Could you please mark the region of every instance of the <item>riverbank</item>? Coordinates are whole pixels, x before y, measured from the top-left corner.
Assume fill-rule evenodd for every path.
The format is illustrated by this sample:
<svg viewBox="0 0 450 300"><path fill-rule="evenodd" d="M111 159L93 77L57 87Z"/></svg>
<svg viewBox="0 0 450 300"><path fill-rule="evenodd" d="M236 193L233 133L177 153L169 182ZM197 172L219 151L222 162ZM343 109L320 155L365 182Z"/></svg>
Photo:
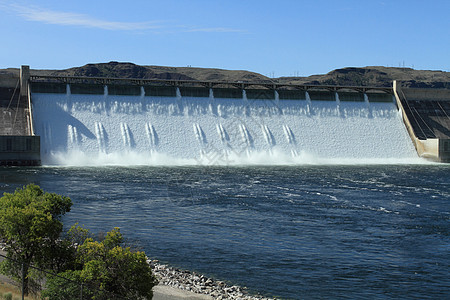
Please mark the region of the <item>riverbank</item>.
<svg viewBox="0 0 450 300"><path fill-rule="evenodd" d="M200 294L164 285L159 284L153 288L153 296L152 300L215 300L211 295Z"/></svg>
<svg viewBox="0 0 450 300"><path fill-rule="evenodd" d="M153 288L154 295L152 300L203 300L226 299L261 300L270 299L261 296L249 295L245 289L237 286L230 286L220 281L216 281L201 275L188 271L183 271L164 265L153 262L151 262L152 268L160 283ZM17 288L17 283L6 276L0 274L0 281L2 285L8 286L12 289Z"/></svg>
<svg viewBox="0 0 450 300"><path fill-rule="evenodd" d="M268 298L257 295L250 295L245 288L237 286L231 286L222 281L217 281L200 274L186 270L181 270L162 264L157 260L147 260L159 282L159 284L153 288L154 295L153 300L210 300L214 299L218 300L225 299L260 300L268 300ZM16 282L4 275L0 275L0 282L8 285L15 286ZM2 245L0 248L0 254L6 255ZM4 258L0 256L0 263Z"/></svg>
<svg viewBox="0 0 450 300"><path fill-rule="evenodd" d="M246 288L233 285L233 287L222 281L218 281L200 274L186 270L181 270L167 265L161 264L156 260L147 260L159 281L159 285L154 288L154 300L181 299L190 299L194 300L213 299L231 299L254 300L265 300L272 299L257 295L253 295L249 294Z"/></svg>

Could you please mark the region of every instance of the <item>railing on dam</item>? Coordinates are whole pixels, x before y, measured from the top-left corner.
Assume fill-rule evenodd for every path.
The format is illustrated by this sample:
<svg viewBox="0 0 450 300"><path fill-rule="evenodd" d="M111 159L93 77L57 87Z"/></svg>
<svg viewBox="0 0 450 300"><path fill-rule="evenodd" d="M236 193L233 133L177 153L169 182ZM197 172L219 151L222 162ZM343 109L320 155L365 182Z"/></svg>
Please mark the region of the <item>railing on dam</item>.
<svg viewBox="0 0 450 300"><path fill-rule="evenodd" d="M181 87L194 87L192 86L211 88L220 86L220 87L245 89L255 87L263 87L263 88L276 90L285 88L296 89L305 91L318 89L331 91L350 90L363 93L370 91L388 93L392 95L393 91L391 87L359 86L320 85L304 84L300 85L296 84L290 84L280 83L273 81L256 81L252 82L242 81L238 81L234 82L230 81L205 81L189 80L155 79L118 78L98 77L74 76L61 76L39 75L31 75L29 79L33 82L59 82L72 84L77 83L87 84L92 83L96 84L111 85L117 84L122 85L135 85L140 86L155 85L159 85Z"/></svg>

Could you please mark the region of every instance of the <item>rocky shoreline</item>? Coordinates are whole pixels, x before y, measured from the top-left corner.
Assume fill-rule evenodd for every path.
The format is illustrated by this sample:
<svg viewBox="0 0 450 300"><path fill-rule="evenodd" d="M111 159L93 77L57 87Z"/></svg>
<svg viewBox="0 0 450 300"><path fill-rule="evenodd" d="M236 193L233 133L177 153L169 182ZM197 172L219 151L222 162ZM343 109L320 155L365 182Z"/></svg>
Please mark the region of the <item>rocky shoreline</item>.
<svg viewBox="0 0 450 300"><path fill-rule="evenodd" d="M187 291L193 292L199 294L208 295L218 300L223 299L263 300L273 299L272 298L268 298L258 295L250 295L245 288L237 286L231 286L222 281L217 281L200 274L186 270L182 270L162 264L160 264L158 260L148 260L149 263L155 275L158 279L160 284Z"/></svg>

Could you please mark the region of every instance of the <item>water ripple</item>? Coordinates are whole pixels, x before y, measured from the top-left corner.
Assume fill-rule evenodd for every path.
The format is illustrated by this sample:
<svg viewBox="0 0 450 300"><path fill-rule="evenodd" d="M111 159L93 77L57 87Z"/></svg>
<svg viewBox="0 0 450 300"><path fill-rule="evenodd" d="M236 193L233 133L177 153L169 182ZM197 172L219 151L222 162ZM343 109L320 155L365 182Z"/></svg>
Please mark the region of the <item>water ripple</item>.
<svg viewBox="0 0 450 300"><path fill-rule="evenodd" d="M213 277L246 286L253 290L284 298L377 298L383 295L389 298L442 298L450 293L450 200L448 166L444 165L406 166L336 166L199 168L201 167L58 168L0 169L0 187L9 192L29 182L35 182L46 190L70 196L74 203L72 211L63 218L66 225L78 222L96 232L104 232L118 225L129 240L139 244L150 256L179 267L199 271Z"/></svg>

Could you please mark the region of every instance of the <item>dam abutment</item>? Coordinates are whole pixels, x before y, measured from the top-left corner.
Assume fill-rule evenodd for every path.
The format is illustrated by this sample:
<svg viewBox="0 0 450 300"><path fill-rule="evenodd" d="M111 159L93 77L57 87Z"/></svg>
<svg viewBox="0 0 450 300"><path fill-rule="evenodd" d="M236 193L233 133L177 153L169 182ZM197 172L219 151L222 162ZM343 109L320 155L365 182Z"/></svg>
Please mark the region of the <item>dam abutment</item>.
<svg viewBox="0 0 450 300"><path fill-rule="evenodd" d="M393 87L397 105L401 110L403 120L409 135L420 157L439 162L450 162L450 90L444 89L405 88L400 86L398 82L394 80Z"/></svg>
<svg viewBox="0 0 450 300"><path fill-rule="evenodd" d="M0 77L0 165L13 166L33 166L40 165L40 137L34 135L33 118L31 108L30 90L29 86L30 80L30 71L29 66L22 66L18 77L11 75Z"/></svg>

